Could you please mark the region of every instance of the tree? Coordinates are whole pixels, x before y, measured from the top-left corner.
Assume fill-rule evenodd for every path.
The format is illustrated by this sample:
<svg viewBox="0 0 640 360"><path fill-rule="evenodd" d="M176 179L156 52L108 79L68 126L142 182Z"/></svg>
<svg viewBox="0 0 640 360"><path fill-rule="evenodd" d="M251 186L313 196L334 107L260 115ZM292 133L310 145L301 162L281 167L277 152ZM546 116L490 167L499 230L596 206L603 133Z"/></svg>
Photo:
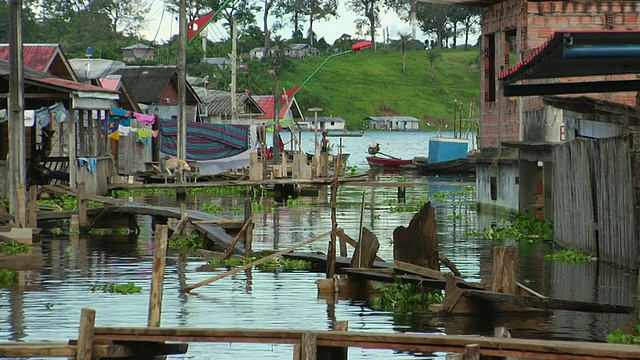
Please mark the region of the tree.
<svg viewBox="0 0 640 360"><path fill-rule="evenodd" d="M432 84L435 80L435 65L436 61L441 55L439 51L433 48L432 48L427 51L427 54L430 65L431 75L431 82Z"/></svg>
<svg viewBox="0 0 640 360"><path fill-rule="evenodd" d="M412 40L412 38L411 34L405 33L397 33L400 38L402 54L402 74L404 77L406 69L407 49L407 45L410 40Z"/></svg>
<svg viewBox="0 0 640 360"><path fill-rule="evenodd" d="M421 30L427 34L435 35L436 39L437 47L441 49L447 32L447 26L449 23L449 16L452 6L447 4L437 4L420 2L417 7L417 17Z"/></svg>
<svg viewBox="0 0 640 360"><path fill-rule="evenodd" d="M292 36L292 40L298 42L304 38L302 25L305 21L304 17L306 13L306 7L307 5L306 0L279 0L277 3L273 13L279 19L288 19L293 25Z"/></svg>
<svg viewBox="0 0 640 360"><path fill-rule="evenodd" d="M376 29L379 25L379 17L381 2L381 0L349 0L347 4L350 10L364 17L364 19L357 19L355 23L359 33L363 35L370 35L371 42L375 45L375 39Z"/></svg>
<svg viewBox="0 0 640 360"><path fill-rule="evenodd" d="M232 19L235 19L240 29L241 28L255 23L255 12L262 9L258 6L251 4L250 0L232 0L222 8L225 0L185 0L187 3L187 21L192 21L213 11L218 11L214 21L224 18L226 27L231 35L231 27ZM177 14L179 9L179 0L167 0L166 5L169 11Z"/></svg>
<svg viewBox="0 0 640 360"><path fill-rule="evenodd" d="M338 0L307 0L308 7L306 7L309 20L309 44L314 47L314 36L313 27L314 21L328 19L333 16L338 16L337 14Z"/></svg>
<svg viewBox="0 0 640 360"><path fill-rule="evenodd" d="M469 46L469 34L476 33L480 24L481 15L482 13L482 9L477 7L466 7L466 13L462 21L464 29L465 39L465 47Z"/></svg>

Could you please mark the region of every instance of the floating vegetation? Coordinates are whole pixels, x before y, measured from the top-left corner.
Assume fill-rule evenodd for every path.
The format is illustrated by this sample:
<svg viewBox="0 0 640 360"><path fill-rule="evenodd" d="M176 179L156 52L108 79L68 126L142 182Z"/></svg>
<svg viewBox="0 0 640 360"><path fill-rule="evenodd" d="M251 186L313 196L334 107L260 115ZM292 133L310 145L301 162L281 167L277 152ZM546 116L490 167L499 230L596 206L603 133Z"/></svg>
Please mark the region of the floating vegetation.
<svg viewBox="0 0 640 360"><path fill-rule="evenodd" d="M32 252L33 247L30 245L24 245L14 240L9 244L0 242L0 253L7 255L15 255Z"/></svg>
<svg viewBox="0 0 640 360"><path fill-rule="evenodd" d="M595 260L595 257L571 250L561 250L552 254L545 255L545 259L550 260L556 261L560 261L571 264L578 264Z"/></svg>
<svg viewBox="0 0 640 360"><path fill-rule="evenodd" d="M78 210L78 201L77 197L69 195L64 194L62 195L56 196L49 199L40 199L37 201L39 208L46 209L52 208L53 210L56 206L63 210ZM90 208L102 207L102 203L97 201L87 200L87 207Z"/></svg>
<svg viewBox="0 0 640 360"><path fill-rule="evenodd" d="M491 240L521 240L525 239L532 243L535 239L544 240L553 240L553 225L551 221L542 220L538 218L525 216L519 213L512 221L502 220L495 226L485 230L481 233L473 232L466 232L467 236L472 237L482 236L486 239Z"/></svg>
<svg viewBox="0 0 640 360"><path fill-rule="evenodd" d="M173 251L178 252L194 252L198 249L202 249L205 248L205 240L196 233L193 233L189 236L183 236L168 240L168 248Z"/></svg>
<svg viewBox="0 0 640 360"><path fill-rule="evenodd" d="M607 343L626 344L633 344L640 345L640 335L637 335L625 333L619 328L612 333L608 334L607 339ZM636 324L635 329L636 334L640 334L640 324Z"/></svg>
<svg viewBox="0 0 640 360"><path fill-rule="evenodd" d="M295 199L290 196L289 196L286 202L286 206L289 207L298 207L306 205L305 203L298 199Z"/></svg>
<svg viewBox="0 0 640 360"><path fill-rule="evenodd" d="M201 205L204 212L215 215L223 215L224 213L224 209L220 206L215 204L205 203Z"/></svg>
<svg viewBox="0 0 640 360"><path fill-rule="evenodd" d="M131 234L132 230L128 228L118 228L112 229L98 228L94 228L90 230L89 230L88 234L91 235L97 236L116 235L127 235Z"/></svg>
<svg viewBox="0 0 640 360"><path fill-rule="evenodd" d="M358 167L356 166L347 166L346 171L349 175L355 175L357 173L358 169Z"/></svg>
<svg viewBox="0 0 640 360"><path fill-rule="evenodd" d="M235 215L239 215L244 214L244 208L240 207L231 207L230 212Z"/></svg>
<svg viewBox="0 0 640 360"><path fill-rule="evenodd" d="M117 198L121 198L125 197L145 195L152 194L161 194L172 193L176 191L173 189L136 189L132 190L117 190L113 193Z"/></svg>
<svg viewBox="0 0 640 360"><path fill-rule="evenodd" d="M11 271L4 269L0 269L0 287L9 287L18 284L19 279L17 271Z"/></svg>
<svg viewBox="0 0 640 360"><path fill-rule="evenodd" d="M101 292L121 294L131 294L140 293L143 287L137 286L131 282L127 283L121 284L116 283L112 283L105 285L94 285L89 288L93 292Z"/></svg>
<svg viewBox="0 0 640 360"><path fill-rule="evenodd" d="M285 271L306 270L310 270L312 266L312 263L308 261L284 258L275 258L269 260L265 263L255 266L256 268L266 272L278 272ZM209 260L209 264L215 267L235 267L244 265L260 259L260 257L251 257L247 258L231 257L225 260L215 259Z"/></svg>
<svg viewBox="0 0 640 360"><path fill-rule="evenodd" d="M218 187L203 187L191 188L187 189L187 193L192 194L203 194L226 195L238 195L244 193L246 190L246 186L222 186Z"/></svg>
<svg viewBox="0 0 640 360"><path fill-rule="evenodd" d="M63 230L60 228L53 228L50 230L51 234L58 236L56 235L61 235L63 234Z"/></svg>
<svg viewBox="0 0 640 360"><path fill-rule="evenodd" d="M389 211L393 213L408 212L416 212L420 210L424 205L430 201L428 195L429 194L423 194L416 202L404 204L397 204L397 200L392 199L388 199L383 202L385 205L389 205L390 207Z"/></svg>
<svg viewBox="0 0 640 360"><path fill-rule="evenodd" d="M374 289L381 291L381 296L372 297L370 306L374 309L379 310L399 312L408 312L418 310L427 310L429 304L440 303L444 300L444 296L441 290L437 290L429 293L423 293L421 286L417 286L410 283L404 283L400 278L395 278L394 283L389 285L379 284L374 285Z"/></svg>

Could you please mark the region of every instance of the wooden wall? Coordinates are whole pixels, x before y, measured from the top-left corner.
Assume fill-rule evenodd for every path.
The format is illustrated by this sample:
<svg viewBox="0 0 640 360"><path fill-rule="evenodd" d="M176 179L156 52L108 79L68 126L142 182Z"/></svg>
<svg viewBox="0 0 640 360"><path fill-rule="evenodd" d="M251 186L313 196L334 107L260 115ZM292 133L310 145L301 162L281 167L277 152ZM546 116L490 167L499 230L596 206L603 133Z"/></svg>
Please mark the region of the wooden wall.
<svg viewBox="0 0 640 360"><path fill-rule="evenodd" d="M633 179L631 168L629 136L604 139L579 139L555 148L554 153L553 187L554 191L554 241L561 246L588 254L596 255L601 260L633 269L638 269L638 260L639 248L636 237L636 231Z"/></svg>

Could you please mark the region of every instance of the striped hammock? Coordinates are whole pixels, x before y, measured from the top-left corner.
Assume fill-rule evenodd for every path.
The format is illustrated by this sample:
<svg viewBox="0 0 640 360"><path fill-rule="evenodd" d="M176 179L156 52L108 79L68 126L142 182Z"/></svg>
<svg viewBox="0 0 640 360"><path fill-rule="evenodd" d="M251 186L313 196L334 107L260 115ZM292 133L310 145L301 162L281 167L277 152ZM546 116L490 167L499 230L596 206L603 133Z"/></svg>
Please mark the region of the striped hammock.
<svg viewBox="0 0 640 360"><path fill-rule="evenodd" d="M187 124L187 160L192 161L204 161L222 159L237 155L249 149L249 136L250 126L244 125L197 123L191 122ZM160 119L160 148L161 152L168 156L173 157L177 156L177 120Z"/></svg>

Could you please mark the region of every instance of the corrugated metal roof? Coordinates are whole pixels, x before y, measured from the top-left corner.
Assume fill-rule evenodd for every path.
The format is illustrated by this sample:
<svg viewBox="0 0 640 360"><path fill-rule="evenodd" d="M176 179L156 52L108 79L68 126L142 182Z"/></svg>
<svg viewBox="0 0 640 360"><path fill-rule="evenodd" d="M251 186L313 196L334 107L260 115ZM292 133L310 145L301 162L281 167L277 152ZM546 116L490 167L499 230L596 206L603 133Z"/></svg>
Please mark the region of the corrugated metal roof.
<svg viewBox="0 0 640 360"><path fill-rule="evenodd" d="M271 95L265 95L261 96L252 96L252 97L263 111L264 115L256 117L258 119L274 119L274 97ZM284 118L289 108L290 107L285 105L281 106L280 113L280 119Z"/></svg>
<svg viewBox="0 0 640 360"><path fill-rule="evenodd" d="M115 73L122 75L122 81L137 101L141 103L152 104L157 102L162 92L169 83L173 76L177 76L177 67L173 66L132 66L119 69Z"/></svg>
<svg viewBox="0 0 640 360"><path fill-rule="evenodd" d="M207 113L209 116L214 115L222 115L231 114L231 93L222 91L211 91L205 95L201 95L202 100L207 109ZM264 114L258 103L253 98L246 94L242 93L243 94L236 94L236 101L239 106L245 106L247 102L252 103L253 107L260 114Z"/></svg>
<svg viewBox="0 0 640 360"><path fill-rule="evenodd" d="M23 44L23 61L24 67L37 71L46 72L58 77L76 81L78 80L69 62L58 44ZM9 44L0 44L0 60L9 60L10 54Z"/></svg>
<svg viewBox="0 0 640 360"><path fill-rule="evenodd" d="M148 50L152 50L156 48L147 45L141 44L136 44L123 48L123 50L132 50L137 49Z"/></svg>
<svg viewBox="0 0 640 360"><path fill-rule="evenodd" d="M311 48L312 47L308 44L291 44L287 46L289 47L287 48L294 50L299 50L307 48Z"/></svg>
<svg viewBox="0 0 640 360"><path fill-rule="evenodd" d="M369 120L378 122L393 121L400 121L415 122L419 122L419 119L415 118L416 117L402 116L383 116L379 117L373 116L369 116L371 117L367 117L363 120Z"/></svg>
<svg viewBox="0 0 640 360"><path fill-rule="evenodd" d="M67 90L92 92L113 93L117 93L117 91L110 90L100 87L88 84L53 77L46 73L25 68L24 73L25 81L28 80L35 82L51 85ZM8 61L0 60L0 76L8 78L10 70Z"/></svg>

